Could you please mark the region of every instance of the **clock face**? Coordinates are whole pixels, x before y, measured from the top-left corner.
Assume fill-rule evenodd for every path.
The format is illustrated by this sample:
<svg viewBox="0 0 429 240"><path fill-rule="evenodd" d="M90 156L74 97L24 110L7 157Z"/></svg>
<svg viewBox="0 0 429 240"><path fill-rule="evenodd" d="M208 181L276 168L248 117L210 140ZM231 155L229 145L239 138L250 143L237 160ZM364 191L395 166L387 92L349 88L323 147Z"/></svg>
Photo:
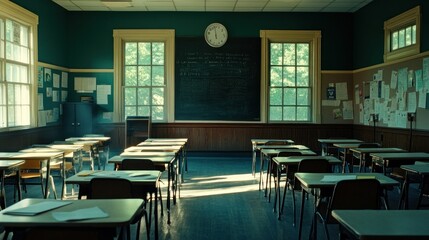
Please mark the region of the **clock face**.
<svg viewBox="0 0 429 240"><path fill-rule="evenodd" d="M223 46L226 42L228 37L228 34L226 28L222 24L218 23L212 23L206 28L205 33L205 39L208 44L213 47L219 47Z"/></svg>

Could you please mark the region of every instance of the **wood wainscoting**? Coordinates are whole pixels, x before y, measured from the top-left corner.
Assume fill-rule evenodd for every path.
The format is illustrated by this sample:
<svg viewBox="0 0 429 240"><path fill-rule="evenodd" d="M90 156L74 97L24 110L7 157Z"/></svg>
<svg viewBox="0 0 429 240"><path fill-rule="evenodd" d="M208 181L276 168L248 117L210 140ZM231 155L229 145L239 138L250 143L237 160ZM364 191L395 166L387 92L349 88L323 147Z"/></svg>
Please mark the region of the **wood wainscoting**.
<svg viewBox="0 0 429 240"><path fill-rule="evenodd" d="M27 148L34 144L47 144L57 140L63 140L63 135L61 125L56 125L54 126L50 126L19 130L14 131L0 132L0 150L5 152L10 151L18 151L22 149Z"/></svg>
<svg viewBox="0 0 429 240"><path fill-rule="evenodd" d="M316 151L320 151L320 147L316 139L334 137L351 138L353 131L353 125L349 124L257 124L235 123L152 123L151 137L166 138L189 138L188 150L191 151L251 151L251 138L279 138L292 139L298 144L305 145ZM95 127L95 131L112 137L111 150L119 150L123 149L125 144L124 140L125 136L124 128L124 124L119 123L115 124L99 124Z"/></svg>

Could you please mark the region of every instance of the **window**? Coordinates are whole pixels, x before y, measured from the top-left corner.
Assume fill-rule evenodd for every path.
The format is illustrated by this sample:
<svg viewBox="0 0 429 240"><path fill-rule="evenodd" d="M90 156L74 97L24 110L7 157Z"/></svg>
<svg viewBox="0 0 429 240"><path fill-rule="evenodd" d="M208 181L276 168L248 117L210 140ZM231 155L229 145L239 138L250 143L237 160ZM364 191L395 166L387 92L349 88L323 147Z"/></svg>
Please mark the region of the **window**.
<svg viewBox="0 0 429 240"><path fill-rule="evenodd" d="M172 105L168 103L174 99L172 88L174 73L174 30L114 30L115 44L115 80L120 89L117 93L119 105L115 106L115 110L117 117L120 121L124 121L127 116L151 116L151 120L155 122L167 122L174 114L169 112Z"/></svg>
<svg viewBox="0 0 429 240"><path fill-rule="evenodd" d="M317 102L319 89L320 69L319 57L320 47L320 31L261 31L261 35L263 43L262 47L263 65L264 98L266 102L263 115L267 116L268 122L315 122L319 121L317 115L319 111Z"/></svg>
<svg viewBox="0 0 429 240"><path fill-rule="evenodd" d="M385 62L414 55L420 53L420 7L418 6L414 8L395 17L388 20L384 22L385 36L385 49L384 60Z"/></svg>
<svg viewBox="0 0 429 240"><path fill-rule="evenodd" d="M0 128L1 130L35 126L37 122L35 117L37 111L36 107L35 93L37 89L35 86L35 52L38 17L33 14L8 1L1 1L2 7L0 11Z"/></svg>

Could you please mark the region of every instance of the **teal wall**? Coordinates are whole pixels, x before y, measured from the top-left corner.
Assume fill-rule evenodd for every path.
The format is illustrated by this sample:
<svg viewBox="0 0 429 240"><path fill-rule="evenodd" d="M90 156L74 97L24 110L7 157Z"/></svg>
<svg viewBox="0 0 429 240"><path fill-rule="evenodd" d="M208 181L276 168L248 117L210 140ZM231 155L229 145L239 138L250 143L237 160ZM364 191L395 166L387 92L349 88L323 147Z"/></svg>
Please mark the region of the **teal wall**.
<svg viewBox="0 0 429 240"><path fill-rule="evenodd" d="M68 66L66 54L68 48L67 43L68 34L69 32L66 26L67 20L67 15L68 11L49 0L11 0L15 3L39 16L38 33L38 61L64 67Z"/></svg>
<svg viewBox="0 0 429 240"><path fill-rule="evenodd" d="M352 27L353 21L352 14L342 13L228 13L206 12L202 13L194 12L69 12L67 29L72 37L68 38L68 62L70 68L113 68L113 29L176 29L176 37L187 36L202 36L207 25L214 21L223 23L228 29L229 37L259 37L259 31L263 29L314 30L322 30L322 70L352 70Z"/></svg>
<svg viewBox="0 0 429 240"><path fill-rule="evenodd" d="M419 5L421 6L421 52L429 51L429 0L373 0L373 2L354 13L353 30L354 41L353 48L353 69L357 69L382 63L384 62L383 58L384 52L384 21L385 21Z"/></svg>

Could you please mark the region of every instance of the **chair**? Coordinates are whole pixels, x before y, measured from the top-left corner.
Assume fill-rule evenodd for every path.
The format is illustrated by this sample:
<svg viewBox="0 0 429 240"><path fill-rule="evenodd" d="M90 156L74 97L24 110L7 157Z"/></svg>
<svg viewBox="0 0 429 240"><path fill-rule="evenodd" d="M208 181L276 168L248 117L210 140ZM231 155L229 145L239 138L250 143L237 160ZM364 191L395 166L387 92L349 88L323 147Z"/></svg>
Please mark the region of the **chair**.
<svg viewBox="0 0 429 240"><path fill-rule="evenodd" d="M134 190L132 184L129 180L120 178L106 178L98 177L90 180L89 186L88 199L111 199L132 198L136 198L134 194L133 195ZM137 214L135 219L133 219L132 224L137 224L136 237L137 240L139 239L140 230L141 222L141 218L144 217L146 222L147 234L148 240L150 236L150 232L148 226L147 215L145 209L142 208L140 212ZM130 237L130 226L127 227L127 239L131 238Z"/></svg>
<svg viewBox="0 0 429 240"><path fill-rule="evenodd" d="M48 177L51 188L55 198L56 200L57 196L57 195L54 181L52 175L47 176L47 171L46 167L41 161L31 160L26 160L24 164L20 166L20 173L21 177L20 180L24 190L26 193L26 186L29 185L40 185L41 187L42 192L42 196L44 196L46 189L44 189L44 182L45 184L44 178ZM34 179L37 181L28 181L32 179Z"/></svg>
<svg viewBox="0 0 429 240"><path fill-rule="evenodd" d="M311 173L330 173L332 169L330 163L326 159L322 158L316 159L302 159L298 165L297 170L291 174L291 176L288 180L284 189L282 207L282 211L283 209L285 200L288 186L292 192L293 214L293 225L296 226L296 210L295 191L301 190L303 196L301 197L305 198L305 194L311 192L309 189L302 189L300 182L296 180L294 176L296 172ZM324 190L317 193L313 189L312 194L318 194L320 198L323 196L330 195L329 191ZM300 228L302 227L303 211L301 210L300 224ZM303 206L300 207L303 209Z"/></svg>
<svg viewBox="0 0 429 240"><path fill-rule="evenodd" d="M96 150L95 154L96 154L99 160L99 164L102 166L103 170L105 170L106 164L109 158L110 149L109 144L111 143L102 141L99 146L94 150ZM101 134L85 134L83 137L95 138L100 137L105 137L105 135ZM101 156L104 156L104 160L101 159Z"/></svg>
<svg viewBox="0 0 429 240"><path fill-rule="evenodd" d="M326 238L330 240L327 224L337 224L338 222L331 216L332 210L354 210L373 209L375 210L380 208L380 200L381 196L380 187L380 182L376 179L356 179L352 180L344 180L340 181L335 185L332 196L327 204L320 201L316 209L316 216L323 222ZM311 230L317 227L312 225Z"/></svg>
<svg viewBox="0 0 429 240"><path fill-rule="evenodd" d="M274 182L274 188L277 192L277 187L281 186L277 186L277 182L276 180L278 172L277 169L277 165L272 162L271 161L271 166L269 166L269 174L267 174L267 183L268 181L269 175L273 176ZM297 151L282 151L277 154L277 157L281 157L298 156L302 156L301 152ZM284 174L288 173L286 177L288 179L291 175L293 177L294 172L296 172L296 167L294 166L286 166L283 170L282 168L280 174ZM269 195L270 197L271 189L271 180L269 183ZM276 201L274 205L274 211L276 207ZM292 175L289 174L291 171Z"/></svg>
<svg viewBox="0 0 429 240"><path fill-rule="evenodd" d="M152 170L165 171L165 166L158 166L154 164L152 160L146 159L123 159L120 170ZM140 189L138 193L135 193L139 195L140 195L142 199L147 199L147 189ZM162 197L161 188L159 187L158 189L161 208L161 215L163 215L163 208ZM150 193L150 200L152 200L152 193ZM151 219L151 212L149 218Z"/></svg>
<svg viewBox="0 0 429 240"><path fill-rule="evenodd" d="M349 158L348 158L345 156L343 163L343 172L345 171L344 167L348 166L349 170L349 172L353 172L353 167L357 165L358 167L359 165L359 172L364 171L365 167L367 166L371 166L372 160L372 158L368 155L370 154L366 154L363 162L361 162L359 156L355 156L354 154ZM363 144L359 144L358 148L377 148L381 146L377 143L361 143Z"/></svg>

